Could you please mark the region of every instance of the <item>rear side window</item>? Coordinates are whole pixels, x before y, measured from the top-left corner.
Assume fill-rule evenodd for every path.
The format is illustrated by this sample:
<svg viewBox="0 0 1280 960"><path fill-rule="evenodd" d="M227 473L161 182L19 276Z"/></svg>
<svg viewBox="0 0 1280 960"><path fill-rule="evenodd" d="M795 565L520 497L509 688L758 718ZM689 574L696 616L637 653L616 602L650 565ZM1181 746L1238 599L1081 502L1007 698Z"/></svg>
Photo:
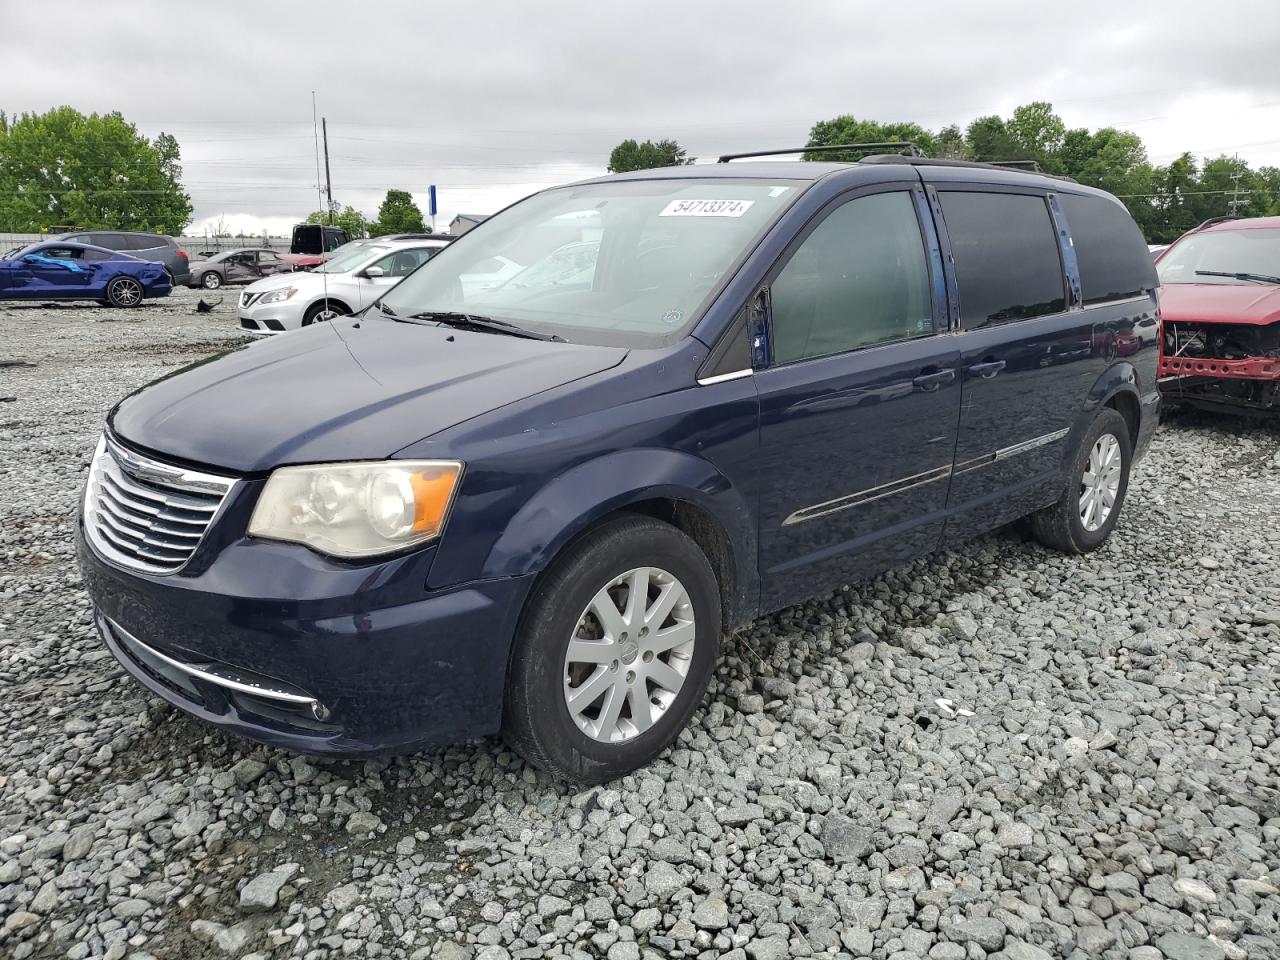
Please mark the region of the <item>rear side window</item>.
<svg viewBox="0 0 1280 960"><path fill-rule="evenodd" d="M914 205L908 193L894 192L863 197L846 202L826 217L802 243L770 287L775 359L779 364L814 358L933 333L927 262Z"/></svg>
<svg viewBox="0 0 1280 960"><path fill-rule="evenodd" d="M1065 288L1058 243L1044 197L1037 196L976 192L941 192L940 197L956 271L959 289L962 327L970 329L1028 319L1065 311Z"/></svg>
<svg viewBox="0 0 1280 960"><path fill-rule="evenodd" d="M1083 299L1086 305L1135 296L1158 285L1155 269L1142 234L1127 211L1117 203L1102 197L1060 194L1059 199L1069 227L1080 273Z"/></svg>
<svg viewBox="0 0 1280 960"><path fill-rule="evenodd" d="M150 236L142 234L131 234L124 237L128 245L126 249L135 250L151 250L166 246L164 239L158 236Z"/></svg>

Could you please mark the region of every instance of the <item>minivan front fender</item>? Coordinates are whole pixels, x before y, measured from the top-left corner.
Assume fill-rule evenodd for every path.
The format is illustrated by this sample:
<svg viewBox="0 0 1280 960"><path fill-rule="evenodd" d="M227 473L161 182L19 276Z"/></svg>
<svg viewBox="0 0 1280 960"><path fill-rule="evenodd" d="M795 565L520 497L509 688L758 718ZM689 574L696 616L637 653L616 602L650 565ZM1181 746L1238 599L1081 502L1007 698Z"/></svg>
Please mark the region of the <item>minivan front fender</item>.
<svg viewBox="0 0 1280 960"><path fill-rule="evenodd" d="M660 501L691 506L714 523L713 535L723 547L722 557L709 557L721 578L729 579L726 626L750 621L755 615L758 602L756 531L746 497L709 461L688 453L660 448L634 448L612 452L578 465L550 480L512 517L490 551L480 575L484 578L517 577L542 571L571 540L611 513Z"/></svg>

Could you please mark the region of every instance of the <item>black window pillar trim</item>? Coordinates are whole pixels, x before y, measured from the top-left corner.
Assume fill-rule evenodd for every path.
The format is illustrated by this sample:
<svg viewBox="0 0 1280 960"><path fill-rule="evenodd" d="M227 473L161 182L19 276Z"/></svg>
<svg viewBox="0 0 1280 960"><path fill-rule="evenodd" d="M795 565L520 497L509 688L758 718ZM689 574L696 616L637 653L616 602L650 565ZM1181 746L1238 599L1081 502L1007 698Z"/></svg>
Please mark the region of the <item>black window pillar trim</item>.
<svg viewBox="0 0 1280 960"><path fill-rule="evenodd" d="M952 300L948 287L948 277L944 262L945 258L939 233L924 187L920 185L912 189L912 198L916 208L917 218L923 232L930 277L932 318L935 334L948 332L952 326L950 307Z"/></svg>
<svg viewBox="0 0 1280 960"><path fill-rule="evenodd" d="M925 184L925 189L929 208L932 214L930 220L939 243L946 288L947 318L947 329L952 332L960 331L960 298L955 263L940 199L937 189L931 184Z"/></svg>
<svg viewBox="0 0 1280 960"><path fill-rule="evenodd" d="M1067 311L1080 311L1084 309L1080 272L1072 238L1065 213L1056 192L1049 192L1046 197L1051 219L1054 227L1067 284Z"/></svg>

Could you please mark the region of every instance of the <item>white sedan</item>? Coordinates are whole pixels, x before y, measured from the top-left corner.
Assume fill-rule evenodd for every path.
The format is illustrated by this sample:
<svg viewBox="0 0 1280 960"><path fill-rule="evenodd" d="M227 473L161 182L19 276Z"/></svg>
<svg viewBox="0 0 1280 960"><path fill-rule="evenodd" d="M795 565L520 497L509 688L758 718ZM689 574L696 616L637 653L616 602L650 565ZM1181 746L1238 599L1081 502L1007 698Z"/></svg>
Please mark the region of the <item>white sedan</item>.
<svg viewBox="0 0 1280 960"><path fill-rule="evenodd" d="M241 294L239 302L240 327L257 334L267 335L292 330L362 310L445 246L448 240L425 240L373 242L330 260L310 272L298 272L269 277L249 285Z"/></svg>

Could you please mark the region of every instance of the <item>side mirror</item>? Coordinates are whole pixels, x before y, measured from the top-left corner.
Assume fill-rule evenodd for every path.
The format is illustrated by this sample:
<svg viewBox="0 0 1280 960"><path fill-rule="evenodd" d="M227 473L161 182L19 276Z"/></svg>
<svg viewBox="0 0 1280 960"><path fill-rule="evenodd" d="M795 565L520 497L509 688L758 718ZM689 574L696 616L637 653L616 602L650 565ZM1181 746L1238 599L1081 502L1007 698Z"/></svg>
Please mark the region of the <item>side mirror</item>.
<svg viewBox="0 0 1280 960"><path fill-rule="evenodd" d="M375 279L384 276L384 269L376 265L368 267L362 272L362 276L369 279Z"/></svg>

